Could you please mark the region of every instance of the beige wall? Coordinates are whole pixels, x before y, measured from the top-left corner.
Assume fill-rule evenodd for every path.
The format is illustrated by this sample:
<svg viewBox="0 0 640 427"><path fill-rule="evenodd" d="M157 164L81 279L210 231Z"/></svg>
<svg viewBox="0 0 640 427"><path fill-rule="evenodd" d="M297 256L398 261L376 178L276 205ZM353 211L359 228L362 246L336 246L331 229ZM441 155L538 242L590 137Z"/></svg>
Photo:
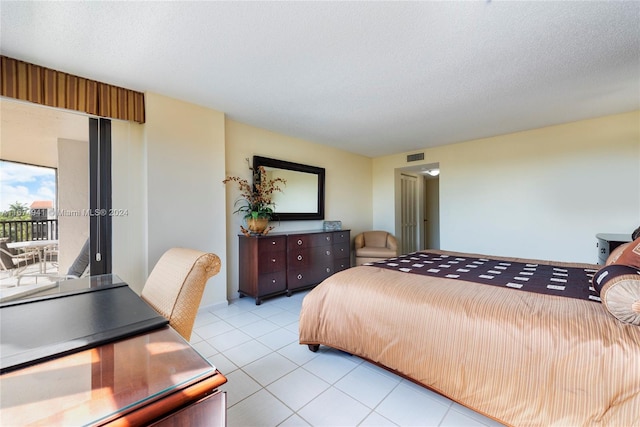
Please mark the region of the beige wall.
<svg viewBox="0 0 640 427"><path fill-rule="evenodd" d="M224 178L225 168L225 143L224 114L213 110L151 93L145 93L147 121L144 126L145 169L146 195L146 205L147 266L150 271L163 253L171 247L182 246L216 253L223 262L221 272L209 280L202 301L202 306L227 303L225 261L227 257L225 236L227 211L224 207L225 190L221 182Z"/></svg>
<svg viewBox="0 0 640 427"><path fill-rule="evenodd" d="M58 159L58 148L57 144L59 138L83 141L88 141L88 123L87 116L82 114L43 106L27 102L10 99L0 99L0 159L56 168Z"/></svg>
<svg viewBox="0 0 640 427"><path fill-rule="evenodd" d="M251 182L252 178L246 159L252 160L253 154L271 158L325 168L325 220L342 220L343 229L351 229L352 236L361 231L371 228L373 216L371 210L372 200L371 159L341 150L258 128L227 119L226 124L226 174L245 178ZM230 215L235 210L233 205L239 194L236 186L227 185L226 210L229 214L227 221L228 274L227 291L230 298L236 298L238 287L238 235L243 219L238 215ZM286 221L272 224L277 227L272 232L299 230L322 229L322 220L317 221ZM220 188L224 187L220 180Z"/></svg>
<svg viewBox="0 0 640 427"><path fill-rule="evenodd" d="M78 214L89 208L89 145L87 141L79 141L59 138L57 146L57 176L58 198L57 202L58 214L58 235L59 243L58 272L65 274L80 252L85 240L89 237L90 216Z"/></svg>
<svg viewBox="0 0 640 427"><path fill-rule="evenodd" d="M186 246L217 253L223 261L222 272L210 280L201 305L221 304L237 296L239 263L237 237L242 218L231 214L238 191L221 183L226 174L252 178L245 159L258 155L326 168L326 220L340 220L354 235L366 229L396 230L396 170L407 168L406 153L372 159L226 119L223 113L148 92L146 125L112 121L113 143L113 208L128 209L128 216L114 218L114 246L113 269L139 291L162 252L173 246ZM440 163L440 246L444 249L523 257L590 262L596 261L594 234L601 232L628 233L640 224L640 111L416 151L425 151L424 165ZM276 222L276 232L322 228L322 221ZM9 138L6 119L11 116L3 113L2 139ZM16 160L7 147L4 143L1 157ZM86 132L86 116L74 116L82 122L82 132ZM77 139L63 132L58 137Z"/></svg>
<svg viewBox="0 0 640 427"><path fill-rule="evenodd" d="M143 287L148 273L147 269L146 182L144 131L144 125L125 121L111 120L112 142L112 207L116 214L112 216L112 271L129 284L130 287L139 293Z"/></svg>
<svg viewBox="0 0 640 427"><path fill-rule="evenodd" d="M596 262L595 233L629 233L640 224L640 111L633 112L423 150L425 154L425 164L440 162L440 244L442 249L500 255L571 261ZM406 153L373 159L373 197L374 227L394 229L395 223L394 170L407 166Z"/></svg>

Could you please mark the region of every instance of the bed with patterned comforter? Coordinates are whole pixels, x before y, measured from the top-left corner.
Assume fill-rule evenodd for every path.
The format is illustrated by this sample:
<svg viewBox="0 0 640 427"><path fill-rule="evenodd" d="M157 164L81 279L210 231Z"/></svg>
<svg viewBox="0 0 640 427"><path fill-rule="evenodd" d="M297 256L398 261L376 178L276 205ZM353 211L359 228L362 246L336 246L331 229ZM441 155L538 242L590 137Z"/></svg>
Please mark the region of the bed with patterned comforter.
<svg viewBox="0 0 640 427"><path fill-rule="evenodd" d="M640 426L640 326L621 321L612 315L600 301L600 293L591 285L592 277L601 266L494 257L441 251L417 252L375 264L351 268L330 277L305 296L300 316L299 341L313 349L325 345L356 355L394 371L467 407L507 425L520 426Z"/></svg>

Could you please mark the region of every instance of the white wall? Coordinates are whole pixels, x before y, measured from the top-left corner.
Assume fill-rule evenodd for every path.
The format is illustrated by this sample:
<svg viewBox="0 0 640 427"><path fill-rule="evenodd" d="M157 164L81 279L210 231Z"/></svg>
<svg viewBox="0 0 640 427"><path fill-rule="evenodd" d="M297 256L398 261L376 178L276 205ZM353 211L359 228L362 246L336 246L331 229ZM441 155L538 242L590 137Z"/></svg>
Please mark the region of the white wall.
<svg viewBox="0 0 640 427"><path fill-rule="evenodd" d="M372 199L371 159L366 157L292 137L272 132L227 119L226 124L226 175L238 176L253 181L246 159L252 160L254 154L266 157L325 168L325 220L340 220L344 229L350 229L352 238L357 233L371 228L373 215L371 211ZM243 219L238 215L230 215L234 210L234 203L239 194L236 186L227 185L226 211L229 215L227 221L228 274L227 291L230 298L237 298L239 261L238 256L238 236ZM299 230L322 229L322 220L317 221L286 221L271 223L276 227L272 232ZM223 188L222 177L218 185Z"/></svg>
<svg viewBox="0 0 640 427"><path fill-rule="evenodd" d="M565 261L596 262L595 233L629 233L640 225L640 111L599 118L423 150L426 163L440 162L440 241L442 249L489 254ZM407 167L406 153L377 158L373 162L373 221L376 228L393 229L395 217L394 169Z"/></svg>
<svg viewBox="0 0 640 427"><path fill-rule="evenodd" d="M217 254L222 260L221 272L209 280L200 306L226 303L226 251L225 228L227 211L224 207L225 190L221 182L224 178L225 156L224 114L216 111L151 93L145 94L147 120L144 126L144 141L146 153L147 215L146 219L147 231L148 270L150 271L165 251L176 246L188 247Z"/></svg>

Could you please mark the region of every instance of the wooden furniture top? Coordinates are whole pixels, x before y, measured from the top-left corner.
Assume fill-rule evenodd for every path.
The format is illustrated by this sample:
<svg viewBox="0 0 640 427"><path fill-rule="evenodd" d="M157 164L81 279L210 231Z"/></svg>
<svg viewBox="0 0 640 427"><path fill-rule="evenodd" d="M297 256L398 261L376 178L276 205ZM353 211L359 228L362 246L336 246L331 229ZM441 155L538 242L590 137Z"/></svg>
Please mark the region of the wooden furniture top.
<svg viewBox="0 0 640 427"><path fill-rule="evenodd" d="M174 330L168 326L154 331L68 355L0 375L0 425L141 425L206 394L226 382L226 378L221 374Z"/></svg>
<svg viewBox="0 0 640 427"><path fill-rule="evenodd" d="M270 232L265 235L255 235L247 236L241 233L238 233L238 236L242 237L259 238L266 238L280 236L286 236L308 234L330 233L349 232L351 229L332 230L318 229L311 229L309 230L303 230L281 231L274 231Z"/></svg>

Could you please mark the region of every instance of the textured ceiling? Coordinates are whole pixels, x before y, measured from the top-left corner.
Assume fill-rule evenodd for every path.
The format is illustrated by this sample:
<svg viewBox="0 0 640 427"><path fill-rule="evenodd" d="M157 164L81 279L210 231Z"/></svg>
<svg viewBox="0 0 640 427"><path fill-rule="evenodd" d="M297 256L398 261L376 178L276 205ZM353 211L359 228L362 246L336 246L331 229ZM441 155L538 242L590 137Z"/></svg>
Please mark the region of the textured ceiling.
<svg viewBox="0 0 640 427"><path fill-rule="evenodd" d="M640 109L640 2L499 2L16 2L0 1L0 51L7 56L140 91L150 91L213 108L241 122L373 157Z"/></svg>

